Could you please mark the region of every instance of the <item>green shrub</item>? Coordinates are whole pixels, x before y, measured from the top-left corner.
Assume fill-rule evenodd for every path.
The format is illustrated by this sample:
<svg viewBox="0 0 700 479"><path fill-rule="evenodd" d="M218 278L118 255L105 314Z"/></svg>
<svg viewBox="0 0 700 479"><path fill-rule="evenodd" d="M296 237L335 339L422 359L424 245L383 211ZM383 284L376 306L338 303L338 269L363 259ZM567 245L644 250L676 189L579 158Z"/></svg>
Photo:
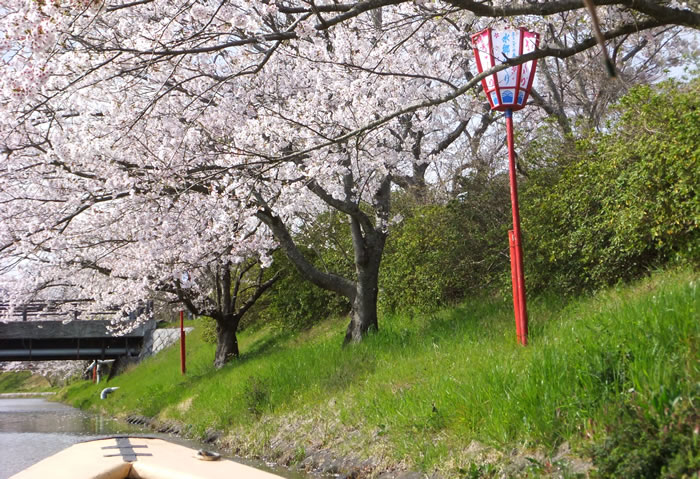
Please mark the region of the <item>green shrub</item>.
<svg viewBox="0 0 700 479"><path fill-rule="evenodd" d="M510 216L510 209L507 176L497 175L492 178L470 177L463 178L458 197L446 204L412 205L402 209L404 199L398 195L395 201L405 219L393 229L388 240L380 274L380 305L384 311L391 312L402 310L427 311L459 301L470 295L479 295L492 288L509 263L508 256L502 253L508 249L507 231Z"/></svg>
<svg viewBox="0 0 700 479"><path fill-rule="evenodd" d="M280 259L280 263L285 263L283 277L278 281L262 303L263 309L259 310L258 317L263 323L276 325L281 328L296 330L305 329L332 316L341 314L349 311L349 304L345 298L335 293L319 288L299 274L286 258Z"/></svg>
<svg viewBox="0 0 700 479"><path fill-rule="evenodd" d="M602 478L621 478L636 479L659 478L694 478L700 468L700 440L698 436L698 424L700 424L700 411L692 399L679 398L672 407L661 414L657 414L634 403L624 405L618 409L618 415L609 427L609 431L605 438L591 448L591 453L598 470L597 474Z"/></svg>
<svg viewBox="0 0 700 479"><path fill-rule="evenodd" d="M382 308L387 311L395 311L399 309L429 309L444 303L447 299L449 289L458 289L461 275L455 271L456 266L453 262L455 250L458 246L458 231L451 222L450 215L445 207L436 205L420 207L413 211L411 217L405 219L390 237L380 273L380 299Z"/></svg>
<svg viewBox="0 0 700 479"><path fill-rule="evenodd" d="M208 344L216 345L218 341L217 336L217 325L216 321L212 318L206 316L202 316L197 318L197 323L196 327L200 328L201 333L203 341Z"/></svg>
<svg viewBox="0 0 700 479"><path fill-rule="evenodd" d="M658 265L675 260L697 262L700 258L700 200L696 193L700 178L700 81L683 86L670 82L657 86L638 87L630 91L616 107L618 118L605 134L599 134L577 141L574 151L562 145L561 158L548 160L551 167L535 171L523 195L523 222L526 269L529 289L542 289L554 286L566 290L591 289L635 277Z"/></svg>

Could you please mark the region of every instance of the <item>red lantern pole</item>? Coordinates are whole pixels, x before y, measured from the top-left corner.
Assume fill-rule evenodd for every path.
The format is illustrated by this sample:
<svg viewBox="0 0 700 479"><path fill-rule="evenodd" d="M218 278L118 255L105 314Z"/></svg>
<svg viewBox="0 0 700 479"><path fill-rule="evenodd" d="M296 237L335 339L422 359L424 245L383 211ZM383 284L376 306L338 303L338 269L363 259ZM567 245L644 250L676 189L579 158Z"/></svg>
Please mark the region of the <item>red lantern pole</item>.
<svg viewBox="0 0 700 479"><path fill-rule="evenodd" d="M523 345L527 345L528 323L522 250L513 135L512 113L525 107L533 83L536 66L536 59L520 64L511 66L482 78L482 86L492 110L505 112L506 119L510 185L513 221L513 230L508 232L511 256L511 273L513 285L514 309L518 342ZM531 53L537 49L539 42L539 34L528 31L524 28L499 30L488 28L471 36L477 68L480 74L512 58Z"/></svg>
<svg viewBox="0 0 700 479"><path fill-rule="evenodd" d="M186 358L185 351L186 353L185 344L184 318L184 312L182 309L180 312L180 345L181 367L181 372L184 376L186 372L186 365L185 358Z"/></svg>
<svg viewBox="0 0 700 479"><path fill-rule="evenodd" d="M513 226L513 234L515 259L511 259L511 267L515 266L514 271L512 268L512 276L515 281L514 286L514 290L517 296L517 301L514 300L514 306L516 321L516 330L519 342L523 345L527 345L528 327L528 321L526 305L525 285L522 252L520 224L516 174L513 132L512 110L508 108L505 112L507 133L507 139L509 166L510 188L512 208Z"/></svg>

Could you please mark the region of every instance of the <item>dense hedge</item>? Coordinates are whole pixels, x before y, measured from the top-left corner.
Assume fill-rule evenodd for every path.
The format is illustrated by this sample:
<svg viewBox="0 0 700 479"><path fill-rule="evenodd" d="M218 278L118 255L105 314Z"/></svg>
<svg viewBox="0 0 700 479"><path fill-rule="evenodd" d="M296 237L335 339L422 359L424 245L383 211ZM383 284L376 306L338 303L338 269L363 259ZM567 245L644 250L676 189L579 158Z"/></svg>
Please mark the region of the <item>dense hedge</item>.
<svg viewBox="0 0 700 479"><path fill-rule="evenodd" d="M393 229L388 241L380 275L380 305L384 311L410 310L428 310L456 302L470 295L477 295L492 289L508 264L508 246L507 233L510 212L507 176L499 174L492 177L472 177L464 179L461 194L447 204L412 206L402 211L405 216L402 222Z"/></svg>
<svg viewBox="0 0 700 479"><path fill-rule="evenodd" d="M537 147L525 153L531 165L528 177L521 177L521 202L527 283L530 294L552 289L564 292L578 292L633 278L670 261L698 263L700 255L700 202L696 191L700 181L700 112L700 80L685 86L672 82L632 89L611 112L613 120L603 133L593 132L578 140L542 137ZM380 305L386 311L405 309L430 309L495 289L508 294L510 286L507 231L510 227L510 206L507 174L503 173L464 178L458 198L448 204L415 205L398 195L395 202L405 218L391 233L382 266Z"/></svg>
<svg viewBox="0 0 700 479"><path fill-rule="evenodd" d="M551 167L535 171L523 195L523 229L526 234L525 256L529 288L537 290L555 288L569 291L595 288L621 280L629 279L670 260L692 261L697 264L700 251L698 232L700 224L700 201L696 193L700 180L700 81L683 86L670 82L654 87L646 86L632 89L616 107L617 120L602 134L595 134L560 149L560 157L549 159Z"/></svg>

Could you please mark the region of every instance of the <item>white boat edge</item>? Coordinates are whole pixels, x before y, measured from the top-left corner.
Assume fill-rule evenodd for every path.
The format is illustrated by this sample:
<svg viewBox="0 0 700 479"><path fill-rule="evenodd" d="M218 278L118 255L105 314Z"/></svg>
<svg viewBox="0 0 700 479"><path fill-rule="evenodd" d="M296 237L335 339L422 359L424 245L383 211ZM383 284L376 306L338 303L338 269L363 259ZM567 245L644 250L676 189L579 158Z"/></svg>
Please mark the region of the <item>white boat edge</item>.
<svg viewBox="0 0 700 479"><path fill-rule="evenodd" d="M127 436L117 436L78 443L58 453L43 460L14 475L9 479L208 479L281 479L280 476L223 458L215 461L197 459L197 451L159 438Z"/></svg>

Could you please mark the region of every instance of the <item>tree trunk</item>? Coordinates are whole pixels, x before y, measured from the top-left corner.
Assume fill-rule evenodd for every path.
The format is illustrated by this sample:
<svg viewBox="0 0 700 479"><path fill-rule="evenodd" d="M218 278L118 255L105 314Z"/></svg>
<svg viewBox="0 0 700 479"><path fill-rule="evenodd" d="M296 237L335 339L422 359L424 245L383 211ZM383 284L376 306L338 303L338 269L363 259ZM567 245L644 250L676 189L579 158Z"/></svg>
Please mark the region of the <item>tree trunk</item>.
<svg viewBox="0 0 700 479"><path fill-rule="evenodd" d="M295 265L300 274L321 288L338 293L348 298L352 305L351 320L348 326L343 344L360 341L367 332L378 329L377 310L379 268L387 237L390 207L391 177L387 175L374 196L372 204L375 210L375 218L374 222L364 213L354 198L352 173L344 177L346 200L337 200L313 180L306 186L330 206L348 215L350 222L356 272L356 282L335 274L321 271L299 250L286 225L269 207L263 197L257 192L253 194L261 207L255 215L268 226L291 262Z"/></svg>
<svg viewBox="0 0 700 479"><path fill-rule="evenodd" d="M352 342L360 342L369 330L378 330L377 310L379 261L377 260L371 265L358 272L357 291L352 303L351 319L347 329L343 344L346 345Z"/></svg>
<svg viewBox="0 0 700 479"><path fill-rule="evenodd" d="M386 238L386 233L375 230L365 237L360 236L358 227L354 232L356 267L357 279L355 285L355 293L351 300L352 304L351 319L347 329L343 344L346 345L352 342L360 342L369 331L378 329L377 308L379 270Z"/></svg>
<svg viewBox="0 0 700 479"><path fill-rule="evenodd" d="M217 344L214 365L217 369L221 368L231 360L239 357L239 351L237 339L237 329L239 321L235 316L229 316L217 321Z"/></svg>

